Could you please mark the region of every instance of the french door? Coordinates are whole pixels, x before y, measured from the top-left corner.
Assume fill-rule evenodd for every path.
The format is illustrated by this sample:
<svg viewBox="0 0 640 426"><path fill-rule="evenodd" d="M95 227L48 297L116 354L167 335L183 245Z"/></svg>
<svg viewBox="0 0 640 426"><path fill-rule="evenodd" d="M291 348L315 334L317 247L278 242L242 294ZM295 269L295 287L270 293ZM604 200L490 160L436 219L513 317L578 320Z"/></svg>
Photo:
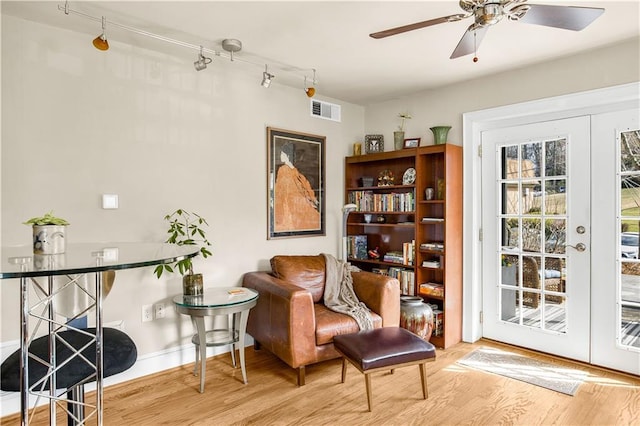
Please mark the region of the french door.
<svg viewBox="0 0 640 426"><path fill-rule="evenodd" d="M640 110L634 109L490 130L482 133L482 169L483 335L489 338L640 375L640 123Z"/></svg>
<svg viewBox="0 0 640 426"><path fill-rule="evenodd" d="M589 361L590 305L590 158L590 120L587 116L485 131L482 135L483 239L483 335L489 338L583 361Z"/></svg>
<svg viewBox="0 0 640 426"><path fill-rule="evenodd" d="M592 205L592 222L599 226L593 226L593 241L599 244L592 244L592 363L640 375L640 262L638 254L640 223L640 109L593 115L592 180L599 188L596 201Z"/></svg>

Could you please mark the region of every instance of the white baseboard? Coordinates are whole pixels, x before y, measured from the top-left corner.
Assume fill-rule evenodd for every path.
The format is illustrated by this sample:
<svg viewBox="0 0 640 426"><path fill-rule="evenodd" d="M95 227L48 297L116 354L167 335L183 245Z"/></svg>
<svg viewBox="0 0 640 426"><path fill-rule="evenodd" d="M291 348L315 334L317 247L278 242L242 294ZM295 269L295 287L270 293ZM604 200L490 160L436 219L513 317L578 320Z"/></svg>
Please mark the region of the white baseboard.
<svg viewBox="0 0 640 426"><path fill-rule="evenodd" d="M104 379L103 386L106 387L190 363L195 362L195 352L194 345L190 344L178 346L161 351L140 356L131 368L119 374ZM0 417L2 417L20 412L20 396L19 392L8 392L2 391L0 394ZM207 357L209 357L230 352L230 346L223 346L219 347L207 347ZM0 352L6 353L7 356L19 347L19 341L0 344ZM95 390L95 383L90 383L85 386L85 391L88 392ZM253 339L248 335L245 340L245 347L253 344ZM34 406L36 399L37 398L30 394L30 407ZM41 399L38 405L44 405L49 402Z"/></svg>

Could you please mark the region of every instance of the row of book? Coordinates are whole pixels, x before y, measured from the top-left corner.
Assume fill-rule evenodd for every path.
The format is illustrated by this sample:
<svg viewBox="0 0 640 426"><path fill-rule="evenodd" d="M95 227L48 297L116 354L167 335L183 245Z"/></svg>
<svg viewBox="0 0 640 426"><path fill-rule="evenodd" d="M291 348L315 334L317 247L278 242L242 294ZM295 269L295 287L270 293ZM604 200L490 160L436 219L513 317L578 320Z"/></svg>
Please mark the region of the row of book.
<svg viewBox="0 0 640 426"><path fill-rule="evenodd" d="M414 263L415 243L415 239L410 242L403 243L402 251L390 251L384 254L383 259L384 262L395 263L406 265L413 265Z"/></svg>
<svg viewBox="0 0 640 426"><path fill-rule="evenodd" d="M357 207L357 211L382 212L411 212L415 211L415 197L413 192L399 193L375 193L371 191L351 191L349 194L349 203L354 203Z"/></svg>
<svg viewBox="0 0 640 426"><path fill-rule="evenodd" d="M400 283L401 294L415 296L415 271L399 267L390 267L388 268L373 268L372 272L398 279Z"/></svg>
<svg viewBox="0 0 640 426"><path fill-rule="evenodd" d="M347 237L347 243L346 247L347 253L347 258L351 258L364 260L368 259L368 252L367 235L355 235Z"/></svg>

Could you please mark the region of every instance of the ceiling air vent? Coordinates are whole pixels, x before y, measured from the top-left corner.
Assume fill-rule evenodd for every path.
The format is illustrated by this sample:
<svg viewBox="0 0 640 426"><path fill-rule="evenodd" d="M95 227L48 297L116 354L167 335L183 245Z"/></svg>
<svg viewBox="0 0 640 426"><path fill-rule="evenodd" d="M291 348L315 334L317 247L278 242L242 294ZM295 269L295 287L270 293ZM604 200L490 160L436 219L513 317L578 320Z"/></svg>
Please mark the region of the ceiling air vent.
<svg viewBox="0 0 640 426"><path fill-rule="evenodd" d="M334 121L341 122L341 106L336 104L310 99L311 111L311 115L315 117Z"/></svg>

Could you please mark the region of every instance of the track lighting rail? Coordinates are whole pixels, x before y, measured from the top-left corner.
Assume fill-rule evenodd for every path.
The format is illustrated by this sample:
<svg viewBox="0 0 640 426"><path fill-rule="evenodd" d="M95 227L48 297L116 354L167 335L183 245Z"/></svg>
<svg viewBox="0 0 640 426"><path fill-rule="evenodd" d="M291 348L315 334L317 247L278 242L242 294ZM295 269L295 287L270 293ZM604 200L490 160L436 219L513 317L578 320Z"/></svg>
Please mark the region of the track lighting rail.
<svg viewBox="0 0 640 426"><path fill-rule="evenodd" d="M116 28L136 34L179 46L200 52L198 58L202 57L204 53L228 59L232 62L241 62L264 68L268 65L272 68L275 66L279 71L295 75L306 83L307 81L311 81L314 85L317 84L316 75L316 70L313 68L302 68L266 58L264 62L256 62L233 54L241 48L230 49L228 53L219 50L207 48L199 44L195 44L167 37L123 24L109 20L105 16L99 17L93 16L77 10L72 9L67 1L63 6L58 4L58 10L68 15L73 14L102 24L102 35L100 36L106 43L105 28ZM312 77L305 74L312 73Z"/></svg>

